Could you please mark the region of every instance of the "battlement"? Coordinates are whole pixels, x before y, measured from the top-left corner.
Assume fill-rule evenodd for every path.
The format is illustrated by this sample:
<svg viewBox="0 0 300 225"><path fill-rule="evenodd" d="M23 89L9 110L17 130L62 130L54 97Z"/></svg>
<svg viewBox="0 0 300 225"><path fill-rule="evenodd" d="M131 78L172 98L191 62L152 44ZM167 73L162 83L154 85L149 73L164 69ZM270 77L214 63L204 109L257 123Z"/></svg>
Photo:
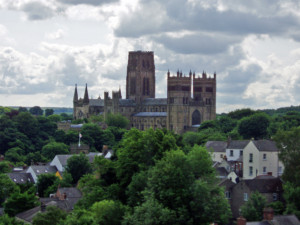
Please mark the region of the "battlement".
<svg viewBox="0 0 300 225"><path fill-rule="evenodd" d="M192 73L191 75L191 73L188 75L182 74L182 70L180 73L179 71L178 69L177 74L173 75L172 76L168 70L167 76L168 74L168 81L169 79L172 80L191 80Z"/></svg>
<svg viewBox="0 0 300 225"><path fill-rule="evenodd" d="M199 80L216 80L216 72L214 72L213 77L209 75L205 72L203 70L202 77L201 75L197 76L196 76L194 72L193 74L193 79L194 81Z"/></svg>

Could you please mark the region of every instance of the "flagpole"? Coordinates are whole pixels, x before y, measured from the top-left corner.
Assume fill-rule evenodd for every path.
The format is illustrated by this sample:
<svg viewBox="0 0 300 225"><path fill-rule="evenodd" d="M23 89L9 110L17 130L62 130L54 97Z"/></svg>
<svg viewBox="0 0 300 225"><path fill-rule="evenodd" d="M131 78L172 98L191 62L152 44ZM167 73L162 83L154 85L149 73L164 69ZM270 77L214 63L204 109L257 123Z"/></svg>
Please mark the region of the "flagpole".
<svg viewBox="0 0 300 225"><path fill-rule="evenodd" d="M79 140L78 147L80 147L80 143L81 135L79 132Z"/></svg>

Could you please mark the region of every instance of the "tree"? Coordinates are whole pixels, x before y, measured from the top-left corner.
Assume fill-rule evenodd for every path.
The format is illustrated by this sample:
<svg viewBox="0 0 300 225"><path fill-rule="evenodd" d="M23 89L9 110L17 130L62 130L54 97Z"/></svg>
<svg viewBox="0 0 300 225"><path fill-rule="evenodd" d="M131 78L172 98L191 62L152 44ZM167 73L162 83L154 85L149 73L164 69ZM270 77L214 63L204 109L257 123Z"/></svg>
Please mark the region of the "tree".
<svg viewBox="0 0 300 225"><path fill-rule="evenodd" d="M0 187L1 185L0 192L0 203L1 207L6 198L10 196L12 193L20 191L17 185L5 174L0 174Z"/></svg>
<svg viewBox="0 0 300 225"><path fill-rule="evenodd" d="M242 119L239 124L238 127L239 134L242 135L244 139L248 139L252 138L259 139L266 138L268 134L268 129L270 122L269 116L264 113L257 113L253 115Z"/></svg>
<svg viewBox="0 0 300 225"><path fill-rule="evenodd" d="M124 225L138 224L143 225L163 225L176 224L176 215L175 211L166 208L156 200L153 198L148 198L144 203L139 206L135 206L133 214L128 213L126 214L122 223Z"/></svg>
<svg viewBox="0 0 300 225"><path fill-rule="evenodd" d="M80 178L84 175L92 172L92 168L90 163L88 159L84 154L79 154L81 155L75 155L71 157L67 160L67 164L66 171L71 174L73 181L74 184L76 184Z"/></svg>
<svg viewBox="0 0 300 225"><path fill-rule="evenodd" d="M11 162L15 162L14 163L18 162L22 162L26 159L23 156L24 152L21 148L17 147L16 147L9 149L5 154L5 159Z"/></svg>
<svg viewBox="0 0 300 225"><path fill-rule="evenodd" d="M263 209L265 208L266 204L266 198L263 196L258 192L255 192L251 194L251 195L248 202L245 203L241 208L241 212L243 216L244 217L248 220L246 221L261 221L263 217Z"/></svg>
<svg viewBox="0 0 300 225"><path fill-rule="evenodd" d="M238 109L234 111L228 113L228 116L233 119L239 120L245 117L248 117L253 115L254 113L255 115L255 111L250 109L251 108L246 108L244 109Z"/></svg>
<svg viewBox="0 0 300 225"><path fill-rule="evenodd" d="M49 115L47 118L51 121L56 123L62 120L60 115L54 114L53 115Z"/></svg>
<svg viewBox="0 0 300 225"><path fill-rule="evenodd" d="M32 224L35 225L54 225L59 224L59 222L65 219L67 215L67 213L55 206L49 206L46 208L46 212L42 213L38 213L34 218L33 216L33 220Z"/></svg>
<svg viewBox="0 0 300 225"><path fill-rule="evenodd" d="M73 213L68 214L66 220L60 222L59 224L62 225L68 224L69 225L83 225L95 224L95 219L94 221L93 213L89 211L91 210L81 209L76 209L71 212Z"/></svg>
<svg viewBox="0 0 300 225"><path fill-rule="evenodd" d="M300 127L296 128L293 128L289 131L284 131L280 130L275 136L274 139L276 142L277 146L279 149L279 157L282 162L284 165L284 172L282 178L283 176L284 181L289 182L296 185L296 186L300 186Z"/></svg>
<svg viewBox="0 0 300 225"><path fill-rule="evenodd" d="M11 168L9 164L9 162L5 161L1 161L0 164L0 173L7 173L11 172Z"/></svg>
<svg viewBox="0 0 300 225"><path fill-rule="evenodd" d="M24 223L15 219L14 217L10 217L6 214L2 215L0 217L0 224L3 225L24 225Z"/></svg>
<svg viewBox="0 0 300 225"><path fill-rule="evenodd" d="M53 174L42 174L38 176L37 186L37 190L40 197L49 197L49 194L57 189L58 187L59 178Z"/></svg>
<svg viewBox="0 0 300 225"><path fill-rule="evenodd" d="M218 121L219 126L223 133L228 133L232 131L237 125L237 121L228 116L222 116Z"/></svg>
<svg viewBox="0 0 300 225"><path fill-rule="evenodd" d="M28 112L28 109L25 107L19 107L18 111L21 112Z"/></svg>
<svg viewBox="0 0 300 225"><path fill-rule="evenodd" d="M93 214L94 219L96 223L94 224L105 225L109 224L112 225L119 225L121 222L122 218L125 213L125 207L119 202L111 200L102 200L102 201L94 203L91 208L91 211Z"/></svg>
<svg viewBox="0 0 300 225"><path fill-rule="evenodd" d="M27 192L23 193L15 192L12 194L11 194L4 204L4 211L10 216L14 216L19 213L27 210L33 208L39 204L39 203L36 196Z"/></svg>
<svg viewBox="0 0 300 225"><path fill-rule="evenodd" d="M52 160L56 155L61 154L67 154L69 153L68 146L66 144L62 143L54 142L54 141L47 144L48 145L43 146L42 151L42 155L46 157L47 159Z"/></svg>
<svg viewBox="0 0 300 225"><path fill-rule="evenodd" d="M51 115L53 115L54 111L53 109L45 109L45 116L47 117Z"/></svg>
<svg viewBox="0 0 300 225"><path fill-rule="evenodd" d="M14 116L14 121L16 121L18 130L23 133L28 137L31 138L35 137L38 133L38 123L37 119L27 112L21 112L23 113L19 113L15 118Z"/></svg>
<svg viewBox="0 0 300 225"><path fill-rule="evenodd" d="M108 114L106 119L105 122L109 125L107 126L112 126L126 129L127 127L128 129L129 121L126 117L125 117L120 114Z"/></svg>
<svg viewBox="0 0 300 225"><path fill-rule="evenodd" d="M300 217L300 186L298 186L290 182L286 182L288 183L284 184L284 198L286 201L286 209L285 214L295 214L299 219Z"/></svg>
<svg viewBox="0 0 300 225"><path fill-rule="evenodd" d="M30 107L29 111L32 115L39 116L43 115L43 109L42 111L41 107L37 106L35 106L31 108Z"/></svg>

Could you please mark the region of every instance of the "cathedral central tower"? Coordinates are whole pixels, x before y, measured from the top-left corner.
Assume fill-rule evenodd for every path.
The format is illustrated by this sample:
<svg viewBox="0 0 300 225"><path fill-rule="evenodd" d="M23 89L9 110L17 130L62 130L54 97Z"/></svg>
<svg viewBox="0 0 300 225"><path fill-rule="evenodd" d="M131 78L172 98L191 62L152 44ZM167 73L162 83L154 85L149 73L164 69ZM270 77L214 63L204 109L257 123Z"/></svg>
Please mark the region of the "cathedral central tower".
<svg viewBox="0 0 300 225"><path fill-rule="evenodd" d="M148 52L140 51L129 52L128 61L127 71L126 84L126 99L133 99L139 105L144 99L151 98L155 98L155 72L154 55L152 51Z"/></svg>

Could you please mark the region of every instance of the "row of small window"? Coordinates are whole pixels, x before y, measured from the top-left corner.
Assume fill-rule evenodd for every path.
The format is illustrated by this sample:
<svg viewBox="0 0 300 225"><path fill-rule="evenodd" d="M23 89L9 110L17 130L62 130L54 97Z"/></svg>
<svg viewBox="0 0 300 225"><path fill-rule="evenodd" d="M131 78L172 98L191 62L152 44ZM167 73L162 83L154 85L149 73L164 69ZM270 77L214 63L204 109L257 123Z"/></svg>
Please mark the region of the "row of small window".
<svg viewBox="0 0 300 225"><path fill-rule="evenodd" d="M252 163L253 161L253 153L249 153L249 162ZM267 154L264 153L263 156L263 160L267 160Z"/></svg>
<svg viewBox="0 0 300 225"><path fill-rule="evenodd" d="M226 191L225 193L225 197L228 199L231 199L231 192L230 191ZM277 193L273 193L273 201L275 201L279 200L278 195ZM244 196L243 194L244 201L248 201L249 198L248 193L244 193Z"/></svg>

